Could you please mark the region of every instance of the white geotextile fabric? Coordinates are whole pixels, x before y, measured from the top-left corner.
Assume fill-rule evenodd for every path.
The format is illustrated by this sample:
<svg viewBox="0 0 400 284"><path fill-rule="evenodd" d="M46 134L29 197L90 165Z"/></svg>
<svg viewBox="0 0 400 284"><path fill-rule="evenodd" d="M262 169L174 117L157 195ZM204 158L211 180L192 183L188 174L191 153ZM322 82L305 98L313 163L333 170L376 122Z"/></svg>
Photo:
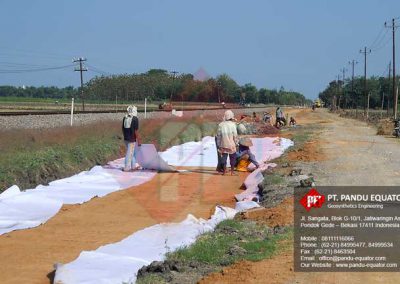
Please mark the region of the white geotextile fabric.
<svg viewBox="0 0 400 284"><path fill-rule="evenodd" d="M39 185L34 189L22 191L16 186L11 187L0 195L0 235L15 230L35 227L44 223L58 212L63 204L80 204L88 201L94 197L102 197L112 192L133 186L137 186L154 178L155 172L140 171L132 173L127 173L120 171L123 158L109 163L107 167L96 166L89 170L70 177L52 182L47 186ZM154 154L155 159L150 159L149 165L155 168L170 169L164 161L176 166L213 167L217 166L217 157L214 137L204 137L201 142L189 142L181 145L175 146L160 154L161 158ZM251 149L258 161L263 162L279 157L293 142L284 138L252 138L253 145ZM255 185L262 174L258 171L254 171L244 182L253 184L248 186L247 191L235 197L239 200L251 200L256 189ZM154 150L144 146L142 156L146 157L147 152L154 152Z"/></svg>
<svg viewBox="0 0 400 284"><path fill-rule="evenodd" d="M202 139L202 141L196 142L189 142L176 146L174 146L165 151L160 153L161 158L166 161L170 165L177 166L200 167L198 166L207 167L215 167L218 163L215 141L214 137L207 136ZM276 138L267 137L263 138L251 138L253 145L250 149L255 156L256 160L261 163L274 159L282 155L286 149L294 144L291 140L284 138Z"/></svg>
<svg viewBox="0 0 400 284"><path fill-rule="evenodd" d="M138 231L120 242L103 246L94 251L83 251L77 259L67 264L58 264L54 283L73 284L77 283L94 284L134 283L136 279L136 273L143 266L155 261L163 260L166 253L195 242L197 236L205 232L213 230L218 223L226 219L232 218L238 212L260 206L248 197L254 194L254 190L263 179L262 171L269 167L276 166L275 164L262 164L260 168L249 175L245 182L247 189L243 194L244 198L237 202L235 209L221 207L217 207L216 211L210 220L206 221L190 215L181 223L160 224ZM217 163L215 141L213 137L204 137L201 142L189 142L182 145L173 147L159 155L170 164L177 166L214 167ZM289 139L263 138L254 138L252 150L258 161L263 162L279 157L289 147L294 144Z"/></svg>
<svg viewBox="0 0 400 284"><path fill-rule="evenodd" d="M259 190L258 186L264 179L263 172L269 168L277 167L275 166L277 165L273 163L269 163L267 164L262 164L259 168L254 170L253 172L248 175L243 184L245 185L246 190L240 193L235 195L235 199L238 201L249 201L255 199L259 200L259 196L258 192Z"/></svg>
<svg viewBox="0 0 400 284"><path fill-rule="evenodd" d="M105 284L128 283L134 283L136 279L136 273L142 266L150 264L153 261L160 261L164 259L166 253L191 244L195 242L197 236L206 232L212 231L218 223L226 219L232 219L237 212L236 210L225 207L217 207L215 212L209 220L198 219L191 215L180 223L168 223L155 225L144 229L135 233L119 242L103 246L94 251L83 251L77 259L67 264L57 264L54 283L65 284Z"/></svg>
<svg viewBox="0 0 400 284"><path fill-rule="evenodd" d="M178 171L173 167L167 164L167 162L163 160L155 148L154 144L141 144L141 146L135 146L135 157L137 164L141 166L143 169L147 169L160 171L165 172L174 172ZM124 166L124 157L111 162L109 164L116 168L122 169Z"/></svg>
<svg viewBox="0 0 400 284"><path fill-rule="evenodd" d="M256 202L252 201L238 201L240 202L236 202L235 209L238 212L242 212L253 208L257 208L261 206Z"/></svg>
<svg viewBox="0 0 400 284"><path fill-rule="evenodd" d="M34 189L29 189L23 192L15 185L0 194L0 235L15 230L30 228L35 227L46 222L58 212L63 204L80 204L86 202L95 197L102 197L110 193L130 187L139 185L150 180L155 176L156 172L144 171L129 173L123 172L110 166L103 167L99 166L95 166L89 171L85 171L71 177L50 182L48 186L39 185Z"/></svg>
<svg viewBox="0 0 400 284"><path fill-rule="evenodd" d="M235 195L236 201L242 201L259 200L259 190L258 186L264 179L263 172L271 167L276 167L277 165L273 163L264 163L266 164L261 164L259 168L255 170L250 174L247 177L244 182L246 189L245 191L239 194ZM257 147L270 147L269 155L267 160L263 160L263 162L271 160L276 158L282 155L284 151L294 145L293 141L284 138L280 138L278 144L276 144L276 140L272 141L272 146L270 140L264 141L258 141ZM254 146L255 141L252 138ZM261 139L257 138L255 139ZM262 139L266 138L261 138Z"/></svg>
<svg viewBox="0 0 400 284"><path fill-rule="evenodd" d="M174 108L171 112L171 113L173 116L182 117L183 115L183 111L176 111Z"/></svg>

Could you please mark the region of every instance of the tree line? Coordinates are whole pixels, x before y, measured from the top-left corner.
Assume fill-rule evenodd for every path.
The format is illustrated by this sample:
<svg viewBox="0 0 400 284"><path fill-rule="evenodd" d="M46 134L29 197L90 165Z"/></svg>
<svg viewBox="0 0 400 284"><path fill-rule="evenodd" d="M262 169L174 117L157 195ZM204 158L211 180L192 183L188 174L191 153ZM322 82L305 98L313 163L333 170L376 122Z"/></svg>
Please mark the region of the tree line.
<svg viewBox="0 0 400 284"><path fill-rule="evenodd" d="M38 87L30 86L26 87L4 86L0 86L0 97L15 97L38 98L48 98L55 99L70 98L75 97L79 94L78 89L72 86L68 86L63 88L53 87L55 86L45 87L44 86Z"/></svg>
<svg viewBox="0 0 400 284"><path fill-rule="evenodd" d="M287 91L282 87L278 90L274 89L258 88L250 83L241 86L227 74L221 74L214 78L209 78L205 80L196 80L192 74L181 74L176 76L165 70L159 69L152 69L147 72L138 74L130 74L103 76L97 76L93 78L84 85L84 95L86 101L96 101L113 102L117 99L119 101L142 101L145 97L150 101L180 101L213 102L240 103L244 104L251 103L277 104L298 105L310 104L312 102L306 98L301 93L293 91ZM63 98L80 98L80 89L69 86L64 88L50 87L28 87L0 86L0 96L7 96L62 99Z"/></svg>
<svg viewBox="0 0 400 284"><path fill-rule="evenodd" d="M385 77L374 76L366 79L366 93L364 90L364 78L360 77L354 78L354 81L349 79L344 81L338 80L333 81L319 94L319 98L329 107L352 108L364 108L368 103L368 93L369 95L369 107L372 109L388 109L393 108L392 79Z"/></svg>

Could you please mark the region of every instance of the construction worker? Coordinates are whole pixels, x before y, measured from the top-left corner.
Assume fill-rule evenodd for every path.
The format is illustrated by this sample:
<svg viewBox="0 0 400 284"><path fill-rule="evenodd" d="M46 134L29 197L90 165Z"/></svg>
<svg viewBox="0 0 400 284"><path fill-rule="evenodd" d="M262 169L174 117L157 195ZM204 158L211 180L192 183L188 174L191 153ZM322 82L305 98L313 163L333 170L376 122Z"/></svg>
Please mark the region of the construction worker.
<svg viewBox="0 0 400 284"><path fill-rule="evenodd" d="M237 153L236 154L237 158L236 163L236 167L237 171L246 172L248 167L252 162L257 169L259 165L254 155L249 148L254 145L253 144L250 138L246 137L244 137L239 139L239 148Z"/></svg>
<svg viewBox="0 0 400 284"><path fill-rule="evenodd" d="M234 114L231 110L227 110L224 115L223 121L218 126L217 134L216 138L219 160L220 173L224 175L226 173L227 161L228 155L230 161L231 171L231 175L235 175L234 169L236 162L236 145L238 141L237 127L234 118Z"/></svg>
<svg viewBox="0 0 400 284"><path fill-rule="evenodd" d="M123 132L126 149L125 161L123 171L132 171L136 169L135 164L136 166L136 160L134 156L135 150L135 143L141 146L138 132L139 126L139 121L137 117L137 110L136 106L129 105L127 109L127 113L124 117L122 123L122 132Z"/></svg>
<svg viewBox="0 0 400 284"><path fill-rule="evenodd" d="M276 110L276 122L275 126L278 128L280 128L282 126L286 125L286 120L282 110L279 106Z"/></svg>
<svg viewBox="0 0 400 284"><path fill-rule="evenodd" d="M294 117L290 117L289 127L290 126L295 127L297 123Z"/></svg>
<svg viewBox="0 0 400 284"><path fill-rule="evenodd" d="M268 124L271 124L271 120L272 116L269 112L264 112L263 117L263 121Z"/></svg>

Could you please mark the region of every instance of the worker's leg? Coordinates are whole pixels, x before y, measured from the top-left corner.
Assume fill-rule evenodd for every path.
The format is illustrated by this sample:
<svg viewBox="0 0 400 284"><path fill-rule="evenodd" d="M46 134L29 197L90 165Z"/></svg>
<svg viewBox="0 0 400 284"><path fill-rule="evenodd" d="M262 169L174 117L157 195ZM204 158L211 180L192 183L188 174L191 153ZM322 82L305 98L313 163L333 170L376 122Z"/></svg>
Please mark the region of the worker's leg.
<svg viewBox="0 0 400 284"><path fill-rule="evenodd" d="M221 156L221 162L220 160L221 168L221 172L224 174L226 171L226 167L228 155L227 153L222 153Z"/></svg>
<svg viewBox="0 0 400 284"><path fill-rule="evenodd" d="M129 167L131 163L133 156L134 147L134 143L127 141L125 141L126 150L125 163L124 167L124 171L129 171L130 169Z"/></svg>
<svg viewBox="0 0 400 284"><path fill-rule="evenodd" d="M132 152L131 165L131 169L135 169L136 167L136 143L131 143L133 144L132 148L133 148Z"/></svg>
<svg viewBox="0 0 400 284"><path fill-rule="evenodd" d="M216 171L221 172L222 172L223 169L221 163L222 154L218 152L217 138L215 135L215 140L217 153L218 165L217 163Z"/></svg>
<svg viewBox="0 0 400 284"><path fill-rule="evenodd" d="M254 164L258 169L259 165L259 164L256 159L253 153L250 152L252 151L247 151L247 153L249 156L249 161Z"/></svg>
<svg viewBox="0 0 400 284"><path fill-rule="evenodd" d="M258 169L259 165L259 164L256 159L253 153L249 150L245 150L241 152L241 155L247 155L249 161L254 164Z"/></svg>
<svg viewBox="0 0 400 284"><path fill-rule="evenodd" d="M231 175L234 175L234 170L236 162L236 153L232 153L234 154L229 154L230 163L231 169Z"/></svg>

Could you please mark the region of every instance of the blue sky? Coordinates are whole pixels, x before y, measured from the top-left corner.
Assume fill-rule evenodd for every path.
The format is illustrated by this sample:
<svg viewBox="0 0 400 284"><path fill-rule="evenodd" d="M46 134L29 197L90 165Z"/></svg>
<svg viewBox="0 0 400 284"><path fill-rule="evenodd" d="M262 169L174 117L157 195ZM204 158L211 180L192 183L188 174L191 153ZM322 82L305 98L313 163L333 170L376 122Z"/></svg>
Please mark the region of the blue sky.
<svg viewBox="0 0 400 284"><path fill-rule="evenodd" d="M201 1L179 0L160 1L152 0L141 1L71 0L0 0L0 85L54 85L58 86L79 85L79 77L72 67L58 70L26 73L5 73L12 69L22 70L35 68L65 66L71 64L74 57L83 56L87 58L89 71L84 74L85 81L97 75L99 71L114 74L144 72L151 68L160 68L193 74L202 66L212 77L225 72L241 84L252 83L258 87L293 89L301 92L309 98L315 98L339 73L344 66L350 71L349 60L356 59L359 63L356 67L356 75L363 74L363 57L358 51L365 46L370 46L381 35L372 47L376 50L368 58L368 74L383 75L391 58L391 34L382 29L384 22L400 16L400 0L281 0L271 1L205 0Z"/></svg>

